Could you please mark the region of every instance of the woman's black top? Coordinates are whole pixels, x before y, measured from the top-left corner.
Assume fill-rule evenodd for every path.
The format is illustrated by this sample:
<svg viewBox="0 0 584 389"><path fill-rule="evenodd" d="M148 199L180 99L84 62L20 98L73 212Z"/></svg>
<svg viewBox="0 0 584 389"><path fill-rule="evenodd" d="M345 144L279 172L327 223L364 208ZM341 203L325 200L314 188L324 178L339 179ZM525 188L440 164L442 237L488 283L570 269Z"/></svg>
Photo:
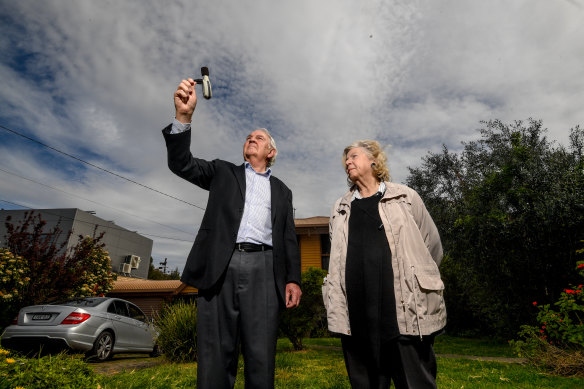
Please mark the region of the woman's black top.
<svg viewBox="0 0 584 389"><path fill-rule="evenodd" d="M381 344L399 336L393 280L393 276L391 252L379 213L378 207L382 194L378 193L370 197L352 200L351 213L349 219L348 243L346 265L346 285L349 315L352 336L359 338L368 344L375 360L379 362L379 352Z"/></svg>

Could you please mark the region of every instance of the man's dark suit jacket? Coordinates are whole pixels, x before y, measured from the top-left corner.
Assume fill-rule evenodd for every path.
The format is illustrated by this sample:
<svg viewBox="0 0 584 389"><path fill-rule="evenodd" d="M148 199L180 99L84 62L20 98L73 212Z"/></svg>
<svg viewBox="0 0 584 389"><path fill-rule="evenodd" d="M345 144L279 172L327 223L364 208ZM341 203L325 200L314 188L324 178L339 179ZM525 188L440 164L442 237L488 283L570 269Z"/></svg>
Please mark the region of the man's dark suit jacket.
<svg viewBox="0 0 584 389"><path fill-rule="evenodd" d="M214 286L224 273L232 255L243 213L246 188L245 166L217 159L210 161L194 158L190 152L191 130L176 134L169 134L171 126L167 126L163 131L168 153L168 166L172 172L201 188L209 191L208 203L197 235L181 277L181 281L202 290L209 289ZM271 210L274 274L281 302L285 301L285 285L290 282L300 284L300 255L294 226L292 200L292 193L283 182L272 175L270 179L271 193Z"/></svg>

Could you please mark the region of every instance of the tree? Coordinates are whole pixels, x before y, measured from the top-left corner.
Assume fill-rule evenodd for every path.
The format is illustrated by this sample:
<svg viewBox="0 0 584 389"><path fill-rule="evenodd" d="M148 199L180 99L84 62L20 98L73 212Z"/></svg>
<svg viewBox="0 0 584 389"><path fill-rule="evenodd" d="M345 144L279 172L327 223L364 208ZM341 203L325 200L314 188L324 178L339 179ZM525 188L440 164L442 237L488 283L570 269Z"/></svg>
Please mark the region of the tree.
<svg viewBox="0 0 584 389"><path fill-rule="evenodd" d="M111 270L111 260L101 241L103 234L96 237L78 236L79 241L68 253L65 249L66 243L57 244L63 233L58 224L49 231L45 231L46 222L32 212L26 212L24 218L20 225L13 225L8 217L6 224L7 233L5 239L7 249L6 256L12 256L22 262L20 266L22 280L28 281L22 287L18 301L11 305L9 319L14 316L22 306L52 302L73 297L104 295L112 289L116 276ZM0 281L0 289L4 289L4 283L14 281L4 277ZM3 322L0 327L7 323Z"/></svg>
<svg viewBox="0 0 584 389"><path fill-rule="evenodd" d="M577 244L584 236L584 131L577 127L571 130L569 147L563 147L547 140L541 121L530 119L525 123L520 120L508 125L496 120L484 122L480 140L463 144L463 150L460 154L452 153L444 146L441 153L430 153L419 168L411 168L406 183L418 191L439 228L445 249L445 257L440 268L446 285L445 295L449 312L449 329L456 331L478 330L484 333L506 336L517 331L530 317L529 305L532 301L551 302L556 300L563 286L575 281L577 275L573 269Z"/></svg>
<svg viewBox="0 0 584 389"><path fill-rule="evenodd" d="M148 279L153 280L180 280L180 273L178 268L176 268L169 274L167 274L160 270L155 268L153 264L153 259L151 256L150 261L148 276Z"/></svg>

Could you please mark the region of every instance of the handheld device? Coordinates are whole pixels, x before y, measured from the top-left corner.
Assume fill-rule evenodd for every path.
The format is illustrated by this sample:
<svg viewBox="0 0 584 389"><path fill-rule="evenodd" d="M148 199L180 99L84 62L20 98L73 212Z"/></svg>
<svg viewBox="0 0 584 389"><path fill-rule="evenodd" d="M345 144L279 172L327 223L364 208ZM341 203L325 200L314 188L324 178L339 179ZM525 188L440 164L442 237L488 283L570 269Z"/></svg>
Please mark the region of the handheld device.
<svg viewBox="0 0 584 389"><path fill-rule="evenodd" d="M212 88L209 76L209 71L207 67L202 67L201 70L202 79L195 79L194 81L201 84L202 86L203 91L203 95L205 99L211 99L212 97Z"/></svg>

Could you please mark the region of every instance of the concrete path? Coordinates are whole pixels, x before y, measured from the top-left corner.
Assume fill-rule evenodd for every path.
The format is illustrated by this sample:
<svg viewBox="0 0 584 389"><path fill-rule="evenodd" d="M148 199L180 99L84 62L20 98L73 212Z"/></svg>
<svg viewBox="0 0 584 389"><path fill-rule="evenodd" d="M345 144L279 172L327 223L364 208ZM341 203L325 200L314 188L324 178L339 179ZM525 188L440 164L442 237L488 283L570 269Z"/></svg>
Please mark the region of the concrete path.
<svg viewBox="0 0 584 389"><path fill-rule="evenodd" d="M491 361L507 363L523 364L526 363L526 359L522 358L500 357L473 356L468 355L446 354L436 354L437 357L448 358L454 358L467 359L485 361Z"/></svg>

